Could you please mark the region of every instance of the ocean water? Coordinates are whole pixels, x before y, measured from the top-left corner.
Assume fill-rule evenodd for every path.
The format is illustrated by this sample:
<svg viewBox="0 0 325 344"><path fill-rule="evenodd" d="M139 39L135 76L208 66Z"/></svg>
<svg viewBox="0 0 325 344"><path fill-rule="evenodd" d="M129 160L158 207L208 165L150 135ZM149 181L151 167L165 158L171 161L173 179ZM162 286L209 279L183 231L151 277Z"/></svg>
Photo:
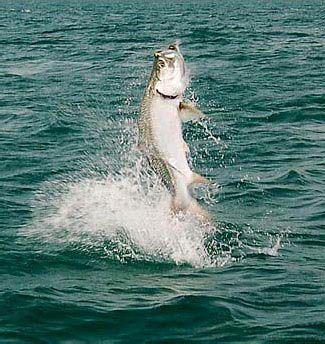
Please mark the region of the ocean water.
<svg viewBox="0 0 325 344"><path fill-rule="evenodd" d="M236 343L325 343L325 3L317 0L169 1L3 1L0 7L0 343L183 343L187 342ZM196 102L209 118L203 122L184 125L184 136L191 149L193 168L214 182L210 187L195 189L196 198L213 214L213 224L205 225L190 217L169 218L169 195L148 171L136 147L137 133L136 123L140 101L152 66L152 53L176 39L183 41L181 47L191 72L191 83L185 98Z"/></svg>

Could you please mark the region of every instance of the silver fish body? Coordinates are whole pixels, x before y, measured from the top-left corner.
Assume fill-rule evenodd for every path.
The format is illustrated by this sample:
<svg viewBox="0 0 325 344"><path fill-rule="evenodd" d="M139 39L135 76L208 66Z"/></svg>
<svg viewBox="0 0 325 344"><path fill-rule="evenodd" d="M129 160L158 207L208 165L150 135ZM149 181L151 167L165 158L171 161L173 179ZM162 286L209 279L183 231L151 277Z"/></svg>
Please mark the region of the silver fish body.
<svg viewBox="0 0 325 344"><path fill-rule="evenodd" d="M189 190L190 184L205 182L207 180L192 171L188 163L188 147L183 138L182 133L182 111L184 114L187 106L184 106L182 102L183 94L188 84L188 78L183 57L177 44L172 44L167 50L156 52L153 69L141 103L140 114L138 122L139 134L139 145L141 149L147 157L152 168L159 177L170 192L172 196L172 203L171 208L173 213L190 211L206 218L207 214L192 197ZM201 114L198 110L194 109L196 111Z"/></svg>

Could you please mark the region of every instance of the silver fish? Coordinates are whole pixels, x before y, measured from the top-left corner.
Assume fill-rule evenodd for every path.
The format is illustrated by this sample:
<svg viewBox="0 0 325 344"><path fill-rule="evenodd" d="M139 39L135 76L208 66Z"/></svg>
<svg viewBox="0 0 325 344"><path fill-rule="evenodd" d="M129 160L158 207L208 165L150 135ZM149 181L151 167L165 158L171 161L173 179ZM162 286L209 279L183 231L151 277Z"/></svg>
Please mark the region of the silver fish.
<svg viewBox="0 0 325 344"><path fill-rule="evenodd" d="M173 214L180 212L189 212L207 220L209 215L190 194L189 187L194 184L210 183L207 179L193 172L190 168L188 161L189 149L182 135L182 123L191 120L197 120L205 116L199 110L191 104L183 102L183 95L189 83L189 79L184 60L179 48L179 43L173 43L165 50L155 52L152 72L142 100L138 122L139 136L139 147L147 157L152 168L170 192L172 196L171 210Z"/></svg>

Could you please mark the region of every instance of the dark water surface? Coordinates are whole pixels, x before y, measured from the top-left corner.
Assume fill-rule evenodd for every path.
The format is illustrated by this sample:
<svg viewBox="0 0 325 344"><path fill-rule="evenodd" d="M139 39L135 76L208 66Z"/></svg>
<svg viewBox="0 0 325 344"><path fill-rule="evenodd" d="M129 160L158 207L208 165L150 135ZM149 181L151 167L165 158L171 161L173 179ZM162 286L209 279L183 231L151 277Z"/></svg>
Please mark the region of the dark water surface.
<svg viewBox="0 0 325 344"><path fill-rule="evenodd" d="M325 342L325 8L324 1L136 1L56 1L1 1L0 6L0 301L0 343L180 342L317 343ZM182 39L182 48L192 73L192 83L185 97L196 100L210 119L202 125L185 125L184 134L191 148L195 169L218 183L219 187L197 190L197 195L214 216L216 225L208 231L191 219L175 220L167 218L168 194L141 173L140 159L134 147L139 103L151 68L152 52L175 39ZM279 251L271 247L280 241Z"/></svg>

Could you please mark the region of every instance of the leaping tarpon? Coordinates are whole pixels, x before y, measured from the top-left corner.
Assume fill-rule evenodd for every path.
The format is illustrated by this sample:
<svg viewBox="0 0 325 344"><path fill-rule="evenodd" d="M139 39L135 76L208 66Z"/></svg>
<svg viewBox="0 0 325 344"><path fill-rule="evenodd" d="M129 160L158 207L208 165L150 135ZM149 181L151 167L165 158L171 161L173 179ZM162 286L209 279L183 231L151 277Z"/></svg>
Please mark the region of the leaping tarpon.
<svg viewBox="0 0 325 344"><path fill-rule="evenodd" d="M207 179L192 171L188 163L189 149L182 136L182 122L199 119L206 116L192 104L183 101L183 95L189 83L189 78L183 57L180 51L178 43L173 43L165 50L159 50L154 53L154 62L152 72L141 103L138 125L139 133L139 147L148 159L150 165L172 195L171 210L173 214L190 212L203 219L209 219L209 215L190 194L190 187L195 184L205 184L210 183Z"/></svg>

